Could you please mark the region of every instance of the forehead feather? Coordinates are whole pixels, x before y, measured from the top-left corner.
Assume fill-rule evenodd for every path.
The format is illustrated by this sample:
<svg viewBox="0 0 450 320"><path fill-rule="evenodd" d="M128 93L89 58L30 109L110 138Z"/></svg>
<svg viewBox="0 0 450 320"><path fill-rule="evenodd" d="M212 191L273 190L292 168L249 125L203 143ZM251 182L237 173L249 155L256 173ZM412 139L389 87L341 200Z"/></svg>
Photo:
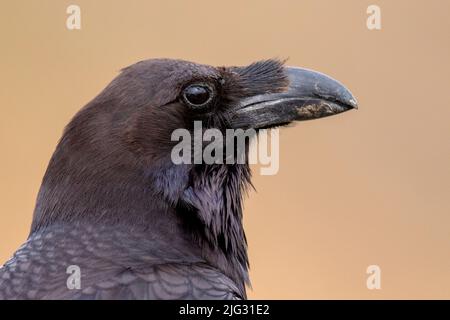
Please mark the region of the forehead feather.
<svg viewBox="0 0 450 320"><path fill-rule="evenodd" d="M104 90L111 94L119 94L122 102L129 104L140 105L148 103L154 106L160 106L176 99L182 87L191 82L217 78L220 76L219 72L216 68L209 66L181 60L159 59L152 59L139 62L123 69L118 77Z"/></svg>

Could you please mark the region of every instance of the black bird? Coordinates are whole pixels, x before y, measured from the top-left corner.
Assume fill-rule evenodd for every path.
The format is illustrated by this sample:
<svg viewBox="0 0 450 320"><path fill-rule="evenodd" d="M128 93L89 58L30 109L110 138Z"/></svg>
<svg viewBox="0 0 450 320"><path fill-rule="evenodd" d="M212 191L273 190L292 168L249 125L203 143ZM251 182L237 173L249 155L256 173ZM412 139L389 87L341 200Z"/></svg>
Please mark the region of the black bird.
<svg viewBox="0 0 450 320"><path fill-rule="evenodd" d="M227 128L260 129L284 125L296 120L313 119L336 114L357 107L356 102L351 93L340 83L322 74L304 69L287 67L277 60L260 61L244 67L213 67L180 60L154 59L139 62L126 68L94 99L85 106L68 124L47 168L38 196L29 238L0 270L0 299L246 299L245 285L249 283L247 245L242 223L242 195L250 182L249 164L174 164L171 160L171 150L177 142L170 139L174 129L182 128L193 131L194 120L202 121L203 128L216 128L223 132Z"/></svg>

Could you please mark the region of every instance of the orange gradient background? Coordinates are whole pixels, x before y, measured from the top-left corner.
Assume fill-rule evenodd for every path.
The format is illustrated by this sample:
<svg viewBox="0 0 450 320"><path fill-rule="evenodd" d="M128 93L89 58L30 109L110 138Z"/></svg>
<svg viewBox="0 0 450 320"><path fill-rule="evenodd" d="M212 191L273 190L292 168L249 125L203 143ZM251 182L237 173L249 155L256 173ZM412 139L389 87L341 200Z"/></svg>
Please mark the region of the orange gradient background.
<svg viewBox="0 0 450 320"><path fill-rule="evenodd" d="M445 0L349 1L114 1L60 0L22 1L3 0L0 12L0 200L0 264L4 262L27 237L37 192L46 166L64 127L75 113L109 83L122 67L143 59L158 57L180 58L213 65L244 65L256 60L274 57L288 58L288 64L310 68L326 73L347 85L359 100L360 109L330 118L300 123L280 131L280 170L276 176L260 176L256 169L253 181L256 189L245 202L245 224L249 245L253 290L249 290L249 298L294 299L338 298L345 299L450 298L450 18L450 2ZM74 3L81 7L82 30L66 30L66 7ZM372 4L380 5L382 15L382 29L377 32L366 29L367 7ZM367 290L366 285L366 267L373 264L380 265L381 273L381 290Z"/></svg>

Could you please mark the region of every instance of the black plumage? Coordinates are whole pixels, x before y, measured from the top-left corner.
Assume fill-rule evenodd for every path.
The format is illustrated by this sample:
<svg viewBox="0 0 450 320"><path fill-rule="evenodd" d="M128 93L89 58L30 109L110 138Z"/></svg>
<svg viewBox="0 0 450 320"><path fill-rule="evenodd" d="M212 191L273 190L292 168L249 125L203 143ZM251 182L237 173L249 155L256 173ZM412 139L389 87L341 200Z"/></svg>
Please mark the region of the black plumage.
<svg viewBox="0 0 450 320"><path fill-rule="evenodd" d="M169 157L176 142L171 141L171 133L178 128L193 130L193 121L202 121L205 128L216 128L223 132L228 128L267 128L286 124L292 121L323 117L356 107L356 101L342 85L328 77L308 70L284 67L281 62L274 60L261 61L245 67L213 67L179 60L155 59L140 62L124 69L99 95L82 109L67 126L47 168L38 197L29 239L0 270L0 299L246 299L245 285L249 283L247 247L242 221L242 196L250 182L249 164L174 164ZM208 89L212 99L200 110L188 105L183 98L183 91L191 84L200 84ZM69 265L78 265L81 271L81 289L69 289L66 283L68 276L66 270Z"/></svg>

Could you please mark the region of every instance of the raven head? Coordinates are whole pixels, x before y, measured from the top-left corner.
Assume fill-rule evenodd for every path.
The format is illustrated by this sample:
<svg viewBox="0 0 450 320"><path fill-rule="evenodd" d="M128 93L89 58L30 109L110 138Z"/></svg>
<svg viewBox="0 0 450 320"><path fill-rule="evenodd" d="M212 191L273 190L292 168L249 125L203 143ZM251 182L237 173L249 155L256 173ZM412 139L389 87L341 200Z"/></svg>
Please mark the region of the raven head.
<svg viewBox="0 0 450 320"><path fill-rule="evenodd" d="M124 69L120 75L100 94L96 101L103 109L100 113L107 113L117 127L122 120L123 127L123 137L131 150L152 162L167 156L176 142L171 142L171 135L174 130L182 128L193 131L195 121L201 121L204 129L213 128L224 130L228 128L255 129L269 128L284 125L297 120L310 120L337 114L357 107L356 100L344 86L332 78L314 71L299 68L285 67L279 60L268 60L257 62L245 67L213 67L180 60L157 59L142 61ZM106 102L110 106L105 108Z"/></svg>

